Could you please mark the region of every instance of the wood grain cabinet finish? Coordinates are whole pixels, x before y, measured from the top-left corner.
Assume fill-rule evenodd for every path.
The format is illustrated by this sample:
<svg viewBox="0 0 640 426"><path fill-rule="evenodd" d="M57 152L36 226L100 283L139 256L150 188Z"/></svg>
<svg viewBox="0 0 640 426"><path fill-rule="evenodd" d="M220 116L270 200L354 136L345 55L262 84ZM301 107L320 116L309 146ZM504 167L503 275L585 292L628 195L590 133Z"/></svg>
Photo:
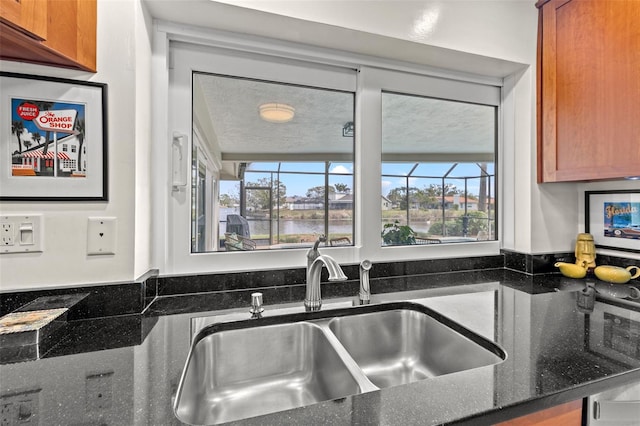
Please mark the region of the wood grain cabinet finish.
<svg viewBox="0 0 640 426"><path fill-rule="evenodd" d="M538 182L581 181L615 179L640 175L640 0L541 0L536 5L539 9L538 58Z"/></svg>
<svg viewBox="0 0 640 426"><path fill-rule="evenodd" d="M96 72L97 0L0 0L0 59L27 62Z"/></svg>
<svg viewBox="0 0 640 426"><path fill-rule="evenodd" d="M493 426L530 426L534 425L539 426L582 426L582 410L583 400L578 400L570 402L527 415L503 422L499 423Z"/></svg>
<svg viewBox="0 0 640 426"><path fill-rule="evenodd" d="M35 0L0 0L0 21L9 25L35 39L40 40L45 40L47 33L47 2Z"/></svg>

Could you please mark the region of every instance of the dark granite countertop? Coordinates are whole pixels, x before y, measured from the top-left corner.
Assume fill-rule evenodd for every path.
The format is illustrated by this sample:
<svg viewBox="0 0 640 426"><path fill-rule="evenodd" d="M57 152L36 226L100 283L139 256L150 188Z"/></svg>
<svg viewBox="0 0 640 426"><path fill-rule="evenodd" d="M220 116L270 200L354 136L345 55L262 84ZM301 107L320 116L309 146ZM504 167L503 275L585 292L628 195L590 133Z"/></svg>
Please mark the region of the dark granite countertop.
<svg viewBox="0 0 640 426"><path fill-rule="evenodd" d="M243 425L332 425L377 424L383 425L490 424L574 400L615 387L640 381L640 306L607 297L597 297L592 311L584 310L585 300L579 296L584 282L555 276L532 276L505 270L493 270L484 272L461 272L372 279L372 291L379 299L416 300L499 344L507 353L507 359L499 364L451 374L237 422ZM189 349L192 318L216 315L232 311L212 311L207 307L219 305L220 294L160 297L142 314L70 322L67 327L67 337L37 360L0 364L0 402L5 410L15 409L31 416L32 424L61 425L180 425L173 413L172 402ZM331 299L329 290L325 296L325 305L346 299ZM265 309L271 309L270 300L265 299Z"/></svg>

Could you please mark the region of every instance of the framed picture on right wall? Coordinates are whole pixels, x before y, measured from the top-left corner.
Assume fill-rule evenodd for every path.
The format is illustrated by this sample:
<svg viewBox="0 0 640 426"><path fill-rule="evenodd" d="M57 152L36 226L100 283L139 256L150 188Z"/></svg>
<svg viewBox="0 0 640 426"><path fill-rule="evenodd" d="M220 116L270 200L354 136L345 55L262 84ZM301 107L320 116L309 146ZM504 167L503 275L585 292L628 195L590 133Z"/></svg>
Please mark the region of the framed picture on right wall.
<svg viewBox="0 0 640 426"><path fill-rule="evenodd" d="M608 249L627 251L640 253L640 191L634 190L609 190L605 191L585 191L585 232L592 234L596 247Z"/></svg>

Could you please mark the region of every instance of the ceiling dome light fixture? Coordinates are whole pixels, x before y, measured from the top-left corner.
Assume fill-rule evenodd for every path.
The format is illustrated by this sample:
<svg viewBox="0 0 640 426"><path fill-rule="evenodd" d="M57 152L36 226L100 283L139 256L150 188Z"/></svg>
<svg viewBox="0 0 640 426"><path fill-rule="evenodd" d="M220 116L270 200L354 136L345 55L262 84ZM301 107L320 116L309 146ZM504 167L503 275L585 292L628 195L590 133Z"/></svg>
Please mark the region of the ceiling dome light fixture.
<svg viewBox="0 0 640 426"><path fill-rule="evenodd" d="M264 120L269 122L278 123L284 123L292 120L295 114L295 109L291 106L286 104L278 103L267 103L259 106L260 113L260 117Z"/></svg>

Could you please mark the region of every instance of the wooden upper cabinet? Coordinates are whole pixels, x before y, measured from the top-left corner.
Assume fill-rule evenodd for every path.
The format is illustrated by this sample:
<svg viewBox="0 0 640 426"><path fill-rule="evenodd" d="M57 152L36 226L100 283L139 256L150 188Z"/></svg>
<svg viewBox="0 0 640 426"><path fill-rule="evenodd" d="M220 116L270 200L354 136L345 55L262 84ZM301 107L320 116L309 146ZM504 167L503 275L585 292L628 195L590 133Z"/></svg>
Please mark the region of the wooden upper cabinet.
<svg viewBox="0 0 640 426"><path fill-rule="evenodd" d="M615 179L640 175L640 0L545 0L539 2L538 67L538 182L581 181Z"/></svg>
<svg viewBox="0 0 640 426"><path fill-rule="evenodd" d="M97 0L0 0L0 58L4 60L19 61L84 70L96 73Z"/></svg>
<svg viewBox="0 0 640 426"><path fill-rule="evenodd" d="M47 2L35 0L0 0L0 19L4 22L38 40L45 40L47 35Z"/></svg>

